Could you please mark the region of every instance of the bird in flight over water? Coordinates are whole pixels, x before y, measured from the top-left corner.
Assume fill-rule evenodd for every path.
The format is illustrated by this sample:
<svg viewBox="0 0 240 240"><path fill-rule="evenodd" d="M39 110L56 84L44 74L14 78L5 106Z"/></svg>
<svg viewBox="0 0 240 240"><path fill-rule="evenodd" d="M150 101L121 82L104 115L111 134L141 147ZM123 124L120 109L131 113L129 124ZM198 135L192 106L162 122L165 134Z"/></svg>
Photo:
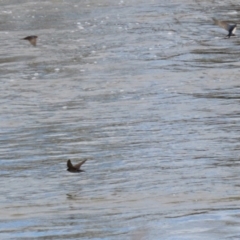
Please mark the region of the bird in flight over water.
<svg viewBox="0 0 240 240"><path fill-rule="evenodd" d="M36 46L38 36L34 36L32 35L33 36L28 36L20 40L27 40L34 46Z"/></svg>
<svg viewBox="0 0 240 240"><path fill-rule="evenodd" d="M237 28L237 24L230 24L229 22L225 21L221 21L214 18L213 19L214 23L219 26L223 28L228 31L228 35L227 35L229 39L231 36L235 36L235 33Z"/></svg>
<svg viewBox="0 0 240 240"><path fill-rule="evenodd" d="M75 165L72 165L70 158L67 162L67 167L68 167L67 171L75 173L78 172L83 172L85 171L80 169L83 164L88 160L86 159Z"/></svg>

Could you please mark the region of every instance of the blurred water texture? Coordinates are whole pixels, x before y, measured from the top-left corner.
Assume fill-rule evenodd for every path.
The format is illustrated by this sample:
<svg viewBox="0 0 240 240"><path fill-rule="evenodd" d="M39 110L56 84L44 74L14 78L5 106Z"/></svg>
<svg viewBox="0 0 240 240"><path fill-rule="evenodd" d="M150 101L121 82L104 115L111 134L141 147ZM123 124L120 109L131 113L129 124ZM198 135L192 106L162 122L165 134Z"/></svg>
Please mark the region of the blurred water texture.
<svg viewBox="0 0 240 240"><path fill-rule="evenodd" d="M240 6L234 1L222 1L174 0L166 1L118 0L48 1L6 0L0 2L0 29L1 33L0 50L0 105L0 164L1 191L0 200L0 239L127 239L131 240L152 239L178 240L187 239L239 239L240 191L239 177L240 167L239 163L240 147L239 75L240 41L238 36L225 39L227 32L212 23L212 17L238 22ZM72 174L66 171L67 158L76 163L85 157L90 159L81 167L87 172L79 174ZM38 35L38 46L34 47L20 39L29 35Z"/></svg>

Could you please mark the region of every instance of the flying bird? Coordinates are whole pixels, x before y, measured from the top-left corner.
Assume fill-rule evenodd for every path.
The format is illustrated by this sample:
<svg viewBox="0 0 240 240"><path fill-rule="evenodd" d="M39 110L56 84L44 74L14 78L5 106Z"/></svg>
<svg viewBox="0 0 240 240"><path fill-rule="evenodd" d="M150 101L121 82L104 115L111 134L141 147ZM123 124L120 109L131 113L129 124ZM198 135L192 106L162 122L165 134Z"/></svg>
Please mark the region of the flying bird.
<svg viewBox="0 0 240 240"><path fill-rule="evenodd" d="M32 35L33 36L28 36L20 40L27 40L34 46L36 46L38 36L34 36Z"/></svg>
<svg viewBox="0 0 240 240"><path fill-rule="evenodd" d="M83 164L88 160L86 159L75 165L72 165L70 158L67 162L67 167L68 167L67 171L75 173L78 172L83 172L85 171L80 169Z"/></svg>
<svg viewBox="0 0 240 240"><path fill-rule="evenodd" d="M228 31L228 35L227 35L229 39L231 36L235 36L235 33L237 28L237 24L231 24L228 22L224 21L220 21L214 18L213 19L214 23L219 26L223 28Z"/></svg>

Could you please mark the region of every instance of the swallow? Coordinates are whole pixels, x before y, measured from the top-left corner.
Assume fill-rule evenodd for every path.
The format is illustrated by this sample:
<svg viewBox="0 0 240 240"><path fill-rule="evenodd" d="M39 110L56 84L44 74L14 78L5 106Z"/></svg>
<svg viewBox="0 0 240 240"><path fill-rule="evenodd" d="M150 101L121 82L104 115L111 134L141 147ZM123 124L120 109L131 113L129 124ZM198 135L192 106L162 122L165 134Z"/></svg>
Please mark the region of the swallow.
<svg viewBox="0 0 240 240"><path fill-rule="evenodd" d="M83 164L88 160L86 159L75 165L72 165L70 158L67 162L67 167L68 167L67 171L75 173L78 172L85 172L85 171L80 169Z"/></svg>
<svg viewBox="0 0 240 240"><path fill-rule="evenodd" d="M34 46L36 46L38 36L34 36L32 35L33 36L28 36L20 40L27 40Z"/></svg>
<svg viewBox="0 0 240 240"><path fill-rule="evenodd" d="M224 21L220 21L214 18L213 19L214 23L219 26L223 28L228 31L228 35L227 35L229 39L231 36L235 36L235 33L237 28L237 24L229 24L229 22Z"/></svg>

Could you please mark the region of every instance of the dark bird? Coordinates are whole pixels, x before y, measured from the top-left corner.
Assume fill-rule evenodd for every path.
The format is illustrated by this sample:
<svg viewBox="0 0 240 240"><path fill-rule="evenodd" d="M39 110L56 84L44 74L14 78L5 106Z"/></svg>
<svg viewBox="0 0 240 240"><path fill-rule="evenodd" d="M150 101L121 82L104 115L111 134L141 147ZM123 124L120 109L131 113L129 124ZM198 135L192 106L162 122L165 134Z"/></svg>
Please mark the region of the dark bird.
<svg viewBox="0 0 240 240"><path fill-rule="evenodd" d="M227 35L229 39L231 36L235 36L235 33L237 28L237 24L231 24L228 22L224 21L220 21L214 18L213 19L214 23L219 26L223 28L228 31L228 35Z"/></svg>
<svg viewBox="0 0 240 240"><path fill-rule="evenodd" d="M22 39L20 40L27 40L34 46L36 46L38 36L28 36Z"/></svg>
<svg viewBox="0 0 240 240"><path fill-rule="evenodd" d="M75 165L72 165L70 158L67 162L67 167L68 167L67 171L75 173L76 172L83 172L85 171L80 169L83 164L88 160L86 159Z"/></svg>

